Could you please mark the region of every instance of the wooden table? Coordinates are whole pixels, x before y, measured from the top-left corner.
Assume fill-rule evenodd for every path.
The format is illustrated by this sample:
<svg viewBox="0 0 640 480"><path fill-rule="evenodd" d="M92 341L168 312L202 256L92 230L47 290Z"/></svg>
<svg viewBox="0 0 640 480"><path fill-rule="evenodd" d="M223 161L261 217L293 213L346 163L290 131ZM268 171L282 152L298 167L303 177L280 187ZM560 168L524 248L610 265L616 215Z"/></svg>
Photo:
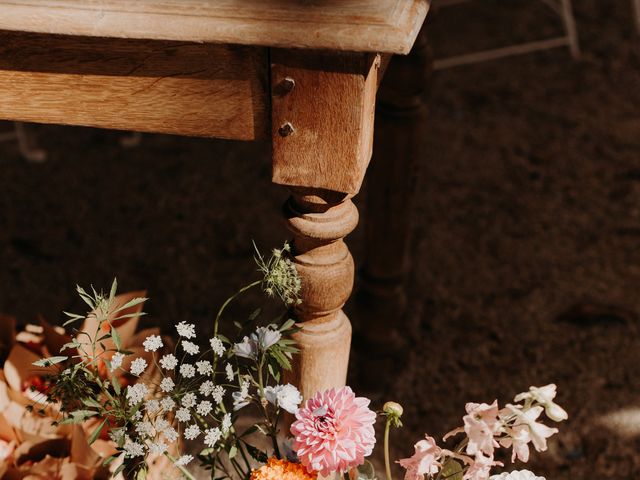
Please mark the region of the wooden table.
<svg viewBox="0 0 640 480"><path fill-rule="evenodd" d="M268 140L272 144L273 182L289 187L291 195L284 208L286 223L293 234L296 265L303 281L302 304L296 313L304 327L297 338L302 348L296 378L304 394L345 383L352 328L342 309L354 286L354 261L343 239L358 223L358 212L351 199L359 190L372 154L375 104L378 86L391 54L409 53L427 13L428 0L0 0L0 115L2 119L244 140ZM386 134L378 140L381 152L397 151L375 160L369 220L370 237L364 291L400 316L402 305L400 289L408 227L404 210L410 195L411 176L407 172L418 136L415 126L422 111L420 99L423 90L424 48L398 62L398 74L380 91L385 105L378 120L385 123ZM384 341L386 315L373 315L379 322L366 328Z"/></svg>

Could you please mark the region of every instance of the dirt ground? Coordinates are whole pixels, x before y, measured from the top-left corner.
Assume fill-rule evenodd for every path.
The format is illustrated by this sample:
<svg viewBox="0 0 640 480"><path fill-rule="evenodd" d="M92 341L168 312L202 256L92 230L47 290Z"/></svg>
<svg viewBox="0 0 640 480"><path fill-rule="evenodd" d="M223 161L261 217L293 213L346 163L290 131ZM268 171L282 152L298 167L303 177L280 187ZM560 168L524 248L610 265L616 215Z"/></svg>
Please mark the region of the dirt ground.
<svg viewBox="0 0 640 480"><path fill-rule="evenodd" d="M415 206L411 270L408 276L410 310L404 322L391 323L409 340L407 363L390 365L374 400L395 399L405 406L405 429L396 433L395 454L405 457L424 432L439 436L460 423L466 401L507 401L530 386L556 382L559 402L571 415L545 454L534 455L529 467L550 480L640 478L640 348L638 317L640 306L640 35L634 32L629 1L574 1L583 55L576 62L562 49L437 72L431 85L429 122L424 131L424 154ZM20 158L15 143L0 143L0 310L27 322L40 313L57 320L62 310L82 308L73 294L74 284L104 286L116 275L123 290L149 289L149 320L169 327L181 320L207 325L216 307L237 287L254 277L250 239L267 249L287 238L278 215L286 193L270 184L269 145L145 135L137 148L120 147L122 133L42 125L35 130L50 157L45 164L28 164ZM438 11L430 18L434 53L439 56L517 41L542 38L560 32L558 19L532 2L485 1ZM357 262L362 263L362 225L349 238ZM363 352L354 351L353 384L367 364Z"/></svg>

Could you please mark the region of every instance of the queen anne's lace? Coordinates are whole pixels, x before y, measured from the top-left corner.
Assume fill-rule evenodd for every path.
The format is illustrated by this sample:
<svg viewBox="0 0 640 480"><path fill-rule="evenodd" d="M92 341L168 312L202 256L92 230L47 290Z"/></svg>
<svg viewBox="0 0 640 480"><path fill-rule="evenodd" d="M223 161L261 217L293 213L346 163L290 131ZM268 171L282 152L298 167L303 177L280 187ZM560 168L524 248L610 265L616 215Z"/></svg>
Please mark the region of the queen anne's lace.
<svg viewBox="0 0 640 480"><path fill-rule="evenodd" d="M163 343L161 337L157 335L152 335L147 337L143 343L143 346L146 352L154 352L163 347Z"/></svg>
<svg viewBox="0 0 640 480"><path fill-rule="evenodd" d="M196 337L195 329L195 325L191 324L188 324L182 321L176 325L176 329L179 335L180 336L189 339Z"/></svg>

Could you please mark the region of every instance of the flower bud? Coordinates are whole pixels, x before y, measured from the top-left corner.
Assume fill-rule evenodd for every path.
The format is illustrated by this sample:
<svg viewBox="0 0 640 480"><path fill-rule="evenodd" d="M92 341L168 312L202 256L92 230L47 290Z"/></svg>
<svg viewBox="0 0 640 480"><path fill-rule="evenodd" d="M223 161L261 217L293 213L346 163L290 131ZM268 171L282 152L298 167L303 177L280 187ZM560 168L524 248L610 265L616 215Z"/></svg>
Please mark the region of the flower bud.
<svg viewBox="0 0 640 480"><path fill-rule="evenodd" d="M545 412L547 417L556 422L567 420L568 416L567 412L561 407L557 404L553 402L548 402L545 406Z"/></svg>
<svg viewBox="0 0 640 480"><path fill-rule="evenodd" d="M383 412L388 415L394 417L399 418L402 416L403 412L403 408L399 403L390 401L384 404L383 408Z"/></svg>

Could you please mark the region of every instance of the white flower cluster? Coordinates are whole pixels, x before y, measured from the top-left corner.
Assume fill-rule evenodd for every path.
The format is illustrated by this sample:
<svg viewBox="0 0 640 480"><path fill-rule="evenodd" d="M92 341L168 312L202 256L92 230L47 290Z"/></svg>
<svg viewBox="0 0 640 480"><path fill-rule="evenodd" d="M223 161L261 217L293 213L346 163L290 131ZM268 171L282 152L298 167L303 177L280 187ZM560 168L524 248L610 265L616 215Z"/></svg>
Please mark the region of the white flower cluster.
<svg viewBox="0 0 640 480"><path fill-rule="evenodd" d="M133 418L133 428L126 431L134 433L125 436L125 429L113 430L110 434L114 440L119 437L123 443L123 450L126 457L131 458L163 454L181 437L191 441L204 434L203 444L211 448L217 448L220 441L225 438L232 429L232 416L222 409L226 388L215 383L214 363L203 356L213 353L212 359L223 358L227 351L222 340L216 337L210 339L211 350L200 355L200 346L189 340L196 338L195 325L181 322L176 325L182 347L187 356L196 357L193 363L179 360L175 353L166 353L156 361L155 353L165 345L159 335L150 335L143 342L144 350L154 355L153 364L159 367L154 373L162 376L153 382L144 382L143 377L149 366L148 357L138 357L133 359L128 367L129 373L139 378L138 383L128 386L126 390L126 398L129 406L138 410ZM111 371L123 366L125 354L118 352L112 356L110 363ZM235 377L234 367L227 362L223 374L230 383ZM185 466L193 460L192 455L181 455L174 461L177 466ZM209 428L202 429L198 422L205 420Z"/></svg>
<svg viewBox="0 0 640 480"><path fill-rule="evenodd" d="M143 343L143 346L146 352L154 352L163 347L163 343L161 337L157 335L152 335L147 337Z"/></svg>
<svg viewBox="0 0 640 480"><path fill-rule="evenodd" d="M238 410L252 402L268 402L276 408L295 414L302 400L300 392L290 384L252 388L255 383L251 373L243 375L242 365L237 365L232 356L256 360L282 339L282 333L274 326L260 327L228 351L220 337L209 338L210 349L201 353L201 348L194 340L196 336L195 325L182 321L175 326L180 339L176 348L182 348L184 353L158 353L165 346L159 335L149 335L143 343L145 351L151 353L132 359L128 371L138 378L138 383L128 386L126 390L126 398L129 406L136 411L131 428L122 429L119 439L126 457L132 458L164 454L181 439L192 441L199 438L207 448L223 448L225 440L234 431L232 414L226 411L224 402L228 387L232 390L233 409ZM177 466L185 466L194 459L191 455L176 455L172 452ZM110 366L112 370L123 366L124 354L117 353L111 359ZM221 385L216 382L222 379L238 386ZM149 368L150 364L157 367L153 371ZM264 398L259 398L259 392L263 392ZM215 371L219 365L221 371Z"/></svg>

